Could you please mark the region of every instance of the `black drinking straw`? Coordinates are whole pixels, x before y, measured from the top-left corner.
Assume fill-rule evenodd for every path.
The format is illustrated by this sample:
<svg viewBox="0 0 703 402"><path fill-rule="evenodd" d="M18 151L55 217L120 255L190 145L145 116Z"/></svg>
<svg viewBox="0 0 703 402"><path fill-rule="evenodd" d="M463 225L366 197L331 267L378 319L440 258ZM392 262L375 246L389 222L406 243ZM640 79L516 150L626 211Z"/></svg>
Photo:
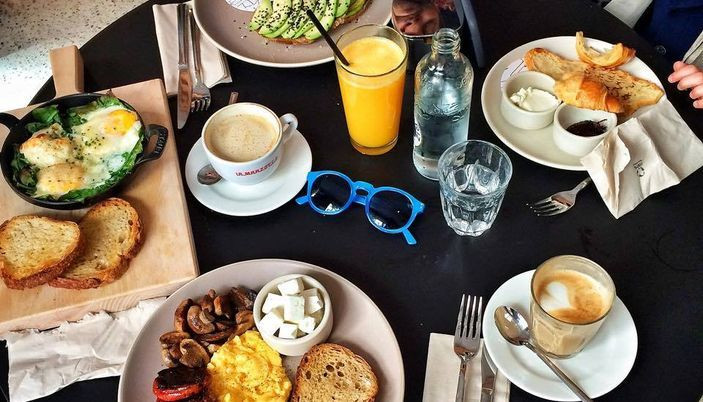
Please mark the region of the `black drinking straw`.
<svg viewBox="0 0 703 402"><path fill-rule="evenodd" d="M322 35L337 57L344 65L349 66L350 64L324 28L320 22L311 10L307 8L306 13L308 17L319 31Z"/></svg>

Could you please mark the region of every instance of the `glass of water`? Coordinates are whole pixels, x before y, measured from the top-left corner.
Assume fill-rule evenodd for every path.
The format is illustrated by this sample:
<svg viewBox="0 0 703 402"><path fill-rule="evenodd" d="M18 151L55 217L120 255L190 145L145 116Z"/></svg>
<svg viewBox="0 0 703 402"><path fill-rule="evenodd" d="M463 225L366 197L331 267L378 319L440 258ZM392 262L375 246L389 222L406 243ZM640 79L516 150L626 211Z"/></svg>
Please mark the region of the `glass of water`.
<svg viewBox="0 0 703 402"><path fill-rule="evenodd" d="M512 174L512 164L505 152L496 146L488 142L477 140L470 140L453 145L444 152L438 161L438 169L440 185L440 193L443 211L447 223L458 235L478 236L491 227L498 213L508 184Z"/></svg>

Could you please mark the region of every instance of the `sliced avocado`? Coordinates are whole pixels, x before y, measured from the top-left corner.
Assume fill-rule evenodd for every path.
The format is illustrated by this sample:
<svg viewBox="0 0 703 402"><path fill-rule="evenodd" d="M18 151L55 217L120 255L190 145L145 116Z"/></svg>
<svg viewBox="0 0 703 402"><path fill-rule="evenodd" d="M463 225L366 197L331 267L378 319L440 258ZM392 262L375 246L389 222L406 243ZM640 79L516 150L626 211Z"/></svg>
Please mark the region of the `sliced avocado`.
<svg viewBox="0 0 703 402"><path fill-rule="evenodd" d="M291 13L292 0L273 0L272 11L267 20L261 27L258 32L265 36L278 30L287 20Z"/></svg>
<svg viewBox="0 0 703 402"><path fill-rule="evenodd" d="M320 21L325 31L329 30L334 22L335 16L334 18L337 2L337 0L327 0L327 5L324 12L322 19ZM311 30L305 33L305 38L312 40L319 38L321 35L320 31L314 26Z"/></svg>
<svg viewBox="0 0 703 402"><path fill-rule="evenodd" d="M281 34L282 37L288 39L292 38L297 31L304 23L305 18L306 18L303 4L303 0L292 0L292 10L291 15L289 18L290 26L286 31Z"/></svg>
<svg viewBox="0 0 703 402"><path fill-rule="evenodd" d="M342 17L346 13L349 8L351 1L352 0L338 0L338 2L335 13L335 17L338 18Z"/></svg>
<svg viewBox="0 0 703 402"><path fill-rule="evenodd" d="M316 0L315 7L314 5L313 12L318 19L321 19L327 6L328 0ZM293 37L293 39L296 39L303 35L315 27L306 15L303 26L297 31Z"/></svg>
<svg viewBox="0 0 703 402"><path fill-rule="evenodd" d="M254 13L251 20L249 24L249 30L255 31L259 29L267 20L272 11L272 7L271 0L261 0L260 4Z"/></svg>
<svg viewBox="0 0 703 402"><path fill-rule="evenodd" d="M345 17L350 17L356 15L363 7L365 3L365 0L353 0L349 6L349 7L345 15Z"/></svg>
<svg viewBox="0 0 703 402"><path fill-rule="evenodd" d="M290 22L290 18L284 22L284 24L275 31L271 33L263 35L264 37L271 38L275 38L279 37L290 28L291 24Z"/></svg>

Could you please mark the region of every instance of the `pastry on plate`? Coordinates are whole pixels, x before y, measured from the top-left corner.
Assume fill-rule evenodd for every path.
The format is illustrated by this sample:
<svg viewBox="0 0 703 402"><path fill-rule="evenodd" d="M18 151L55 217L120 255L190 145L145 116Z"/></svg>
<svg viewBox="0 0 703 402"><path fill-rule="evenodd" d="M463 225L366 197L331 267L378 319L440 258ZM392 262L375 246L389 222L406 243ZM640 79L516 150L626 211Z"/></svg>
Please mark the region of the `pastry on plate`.
<svg viewBox="0 0 703 402"><path fill-rule="evenodd" d="M587 78L582 74L572 74L561 80L555 82L554 89L555 94L559 99L572 106L595 110L600 110L615 113L622 113L624 110L623 106L619 99L609 94L607 88L599 82Z"/></svg>
<svg viewBox="0 0 703 402"><path fill-rule="evenodd" d="M664 93L657 85L647 80L636 77L622 70L604 68L590 65L581 61L566 59L546 49L540 48L535 48L528 51L524 56L525 63L529 70L543 72L558 81L563 80L575 74L581 74L589 80L599 82L607 88L609 94L619 99L624 109L623 114L629 116L641 107L656 104Z"/></svg>

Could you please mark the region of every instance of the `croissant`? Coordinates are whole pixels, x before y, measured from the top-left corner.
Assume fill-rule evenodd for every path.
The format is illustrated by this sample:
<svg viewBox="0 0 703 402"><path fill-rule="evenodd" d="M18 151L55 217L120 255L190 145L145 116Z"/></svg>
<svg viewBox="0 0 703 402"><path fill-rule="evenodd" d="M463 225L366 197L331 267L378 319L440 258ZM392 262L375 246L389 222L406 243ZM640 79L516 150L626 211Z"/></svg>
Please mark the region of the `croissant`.
<svg viewBox="0 0 703 402"><path fill-rule="evenodd" d="M557 97L567 104L577 107L595 110L601 110L616 113L623 113L624 107L618 98L609 94L607 88L600 82L588 79L582 74L571 74L556 82L554 86L554 91Z"/></svg>

